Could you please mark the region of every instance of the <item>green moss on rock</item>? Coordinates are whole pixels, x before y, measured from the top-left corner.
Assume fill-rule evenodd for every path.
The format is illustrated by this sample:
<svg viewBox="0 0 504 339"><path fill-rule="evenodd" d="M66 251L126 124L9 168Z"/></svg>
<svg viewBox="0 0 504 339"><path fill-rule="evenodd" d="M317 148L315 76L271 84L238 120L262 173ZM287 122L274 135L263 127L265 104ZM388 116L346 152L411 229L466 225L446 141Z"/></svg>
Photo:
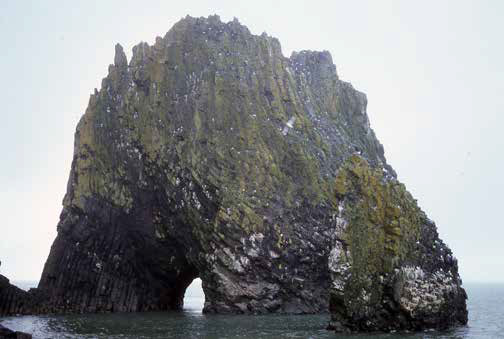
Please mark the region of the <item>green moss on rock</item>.
<svg viewBox="0 0 504 339"><path fill-rule="evenodd" d="M394 296L402 272L411 270L421 272L427 276L434 274L446 278L445 286L459 286L457 292L451 296L443 295L433 299L430 307L436 303L451 304L457 306L453 310L440 315L430 309L423 312L422 317L428 318L443 317L450 318L461 309L465 309L465 293L460 287L461 282L453 262L447 265L444 257L449 250L444 246L431 252L434 242L439 242L434 226L417 204L405 187L381 168L372 168L364 158L353 154L342 166L335 180L335 191L338 208L338 217L340 230L331 253L329 265L332 275L331 306L333 314L332 327L339 330L382 330L413 329L426 319L415 319L415 314L402 309L406 300L414 300L414 294ZM433 262L427 263L422 259L426 254L435 258ZM438 324L434 327L450 326Z"/></svg>
<svg viewBox="0 0 504 339"><path fill-rule="evenodd" d="M314 313L327 311L331 284L333 305L352 320L348 326L366 323L378 303L392 293L391 302L417 313L414 304L400 301L414 286L409 283L410 266L419 265L431 274L437 267L459 277L455 264L440 265L438 252L449 263L447 248L441 242L434 257L426 251L437 239L434 226L421 212L385 160L384 151L369 124L366 96L339 78L329 52L303 51L284 57L278 40L264 34L258 37L236 21L224 23L214 16L207 18L184 18L152 46L142 42L135 47L129 64L120 46L99 91L92 95L88 107L77 127L73 162L58 233L39 285L48 294L47 309L57 312L96 312L180 309L185 288L197 275L202 279L206 297L205 312L230 313Z"/></svg>

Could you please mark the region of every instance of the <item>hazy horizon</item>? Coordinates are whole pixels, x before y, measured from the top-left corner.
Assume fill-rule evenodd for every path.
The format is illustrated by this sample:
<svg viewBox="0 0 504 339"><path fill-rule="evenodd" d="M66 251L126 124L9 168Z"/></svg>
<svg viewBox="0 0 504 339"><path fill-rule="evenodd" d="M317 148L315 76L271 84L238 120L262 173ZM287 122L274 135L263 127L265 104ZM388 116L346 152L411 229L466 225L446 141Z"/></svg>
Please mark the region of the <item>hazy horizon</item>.
<svg viewBox="0 0 504 339"><path fill-rule="evenodd" d="M441 239L448 244L458 259L463 282L504 282L504 266L501 247L502 230L499 209L504 184L500 176L504 163L499 155L504 144L500 129L504 122L504 104L501 99L504 88L504 71L501 21L504 3L496 1L459 1L408 3L392 1L348 3L343 1L320 2L308 8L302 1L240 3L228 1L170 3L158 1L135 2L131 1L43 2L6 0L0 6L0 34L6 50L0 55L4 80L0 85L4 121L0 135L2 162L0 169L2 229L0 245L1 273L13 281L38 281L55 235L73 154L73 138L76 125L86 108L89 96L100 84L113 60L115 43L120 42L130 59L132 47L142 40L152 44L157 36L163 36L181 17L218 14L224 22L236 17L255 34L266 32L280 40L284 56L289 56L293 50L330 50L341 79L367 94L370 123L384 147L387 160L430 218L436 222Z"/></svg>

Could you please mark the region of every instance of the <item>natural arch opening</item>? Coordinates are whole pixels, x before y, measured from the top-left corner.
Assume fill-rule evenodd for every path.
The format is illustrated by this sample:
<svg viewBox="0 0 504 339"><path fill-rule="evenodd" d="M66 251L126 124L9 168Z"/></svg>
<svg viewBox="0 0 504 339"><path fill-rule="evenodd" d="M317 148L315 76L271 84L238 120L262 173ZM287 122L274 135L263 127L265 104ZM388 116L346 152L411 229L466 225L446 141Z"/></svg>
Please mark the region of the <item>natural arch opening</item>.
<svg viewBox="0 0 504 339"><path fill-rule="evenodd" d="M185 291L183 302L183 310L188 312L195 313L202 313L204 305L205 299L205 295L202 286L202 282L200 278L195 278L190 284Z"/></svg>

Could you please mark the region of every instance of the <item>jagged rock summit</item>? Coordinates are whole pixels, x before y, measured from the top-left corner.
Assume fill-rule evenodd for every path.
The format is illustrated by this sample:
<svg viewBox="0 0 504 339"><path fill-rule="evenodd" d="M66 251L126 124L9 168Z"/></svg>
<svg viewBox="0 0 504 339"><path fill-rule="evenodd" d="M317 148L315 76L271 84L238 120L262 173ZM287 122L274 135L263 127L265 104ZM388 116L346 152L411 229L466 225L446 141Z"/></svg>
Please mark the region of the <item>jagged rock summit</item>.
<svg viewBox="0 0 504 339"><path fill-rule="evenodd" d="M340 330L374 330L442 328L467 322L466 297L450 250L439 240L435 226L418 207L385 160L383 148L370 127L366 109L366 96L339 78L329 52L303 51L284 58L278 40L267 35L255 36L236 20L223 24L217 15L206 18L185 17L151 47L146 42L135 46L129 63L120 44L100 90L91 95L88 108L77 126L73 161L56 240L52 246L38 289L46 298L40 309L44 312L107 312L181 309L186 288L196 276L202 278L205 300L204 312L227 313L317 313L332 310L331 327Z"/></svg>

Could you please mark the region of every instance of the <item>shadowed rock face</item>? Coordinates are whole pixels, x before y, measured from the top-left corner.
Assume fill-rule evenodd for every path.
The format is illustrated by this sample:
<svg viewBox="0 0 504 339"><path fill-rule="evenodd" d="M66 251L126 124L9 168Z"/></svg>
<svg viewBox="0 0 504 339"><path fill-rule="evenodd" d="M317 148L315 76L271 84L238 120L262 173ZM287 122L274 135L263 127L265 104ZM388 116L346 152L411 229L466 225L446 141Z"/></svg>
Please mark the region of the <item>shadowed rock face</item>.
<svg viewBox="0 0 504 339"><path fill-rule="evenodd" d="M73 164L57 234L39 286L50 295L50 309L77 312L181 309L185 289L195 277L201 277L206 297L204 312L260 313L271 312L311 313L328 311L329 274L327 261L334 235L334 178L341 163L358 149L373 165L387 167L381 146L370 129L366 112L366 96L339 80L329 52L301 52L285 59L277 40L266 35L256 36L237 22L223 23L216 17L197 19L188 17L178 23L152 46L142 43L134 47L132 60L128 64L121 46L116 46L115 64L111 66L100 91L91 96L88 109L77 126Z"/></svg>
<svg viewBox="0 0 504 339"><path fill-rule="evenodd" d="M36 308L37 309L42 299L40 295L36 289L32 289L28 292L25 291L11 284L9 280L4 276L0 274L0 316L5 316L15 314L32 314ZM0 330L0 339L2 334Z"/></svg>
<svg viewBox="0 0 504 339"><path fill-rule="evenodd" d="M94 312L181 309L185 290L194 278L201 277L206 298L204 312L231 313L306 313L327 312L329 305L329 290L334 291L336 262L345 260L366 278L367 271L336 249L348 242L345 237L351 237L351 246L367 245L370 230L354 227L346 213L359 193L347 197L340 186L350 185L341 178L342 170L357 152L370 171L387 171L389 181L394 182L395 173L385 160L383 149L369 125L365 95L339 79L329 52L303 51L284 58L278 40L265 35L255 36L236 21L223 24L217 16L206 18L184 18L152 46L142 43L134 47L129 64L121 47L116 45L116 56L100 89L91 96L87 110L77 126L73 162L56 238L45 266L38 290L47 297L43 310L54 312ZM432 246L437 238L434 225L423 228L412 222L413 231L392 213L390 220L399 220L402 233L392 237L398 252L370 271L373 280L381 269L394 273L393 267L408 269L408 263L423 265L415 248L402 249L401 242L419 238L425 246ZM422 251L433 266L450 271L456 295L463 294L455 265L438 266L439 258ZM373 329L352 324L352 308L335 308L331 310L344 318L341 328ZM400 307L410 280L398 278L398 298L390 300L394 307ZM374 243L373 251L381 254L390 243ZM366 261L366 251L352 250L361 259ZM336 298L336 305L347 302ZM342 228L342 218L349 225Z"/></svg>

